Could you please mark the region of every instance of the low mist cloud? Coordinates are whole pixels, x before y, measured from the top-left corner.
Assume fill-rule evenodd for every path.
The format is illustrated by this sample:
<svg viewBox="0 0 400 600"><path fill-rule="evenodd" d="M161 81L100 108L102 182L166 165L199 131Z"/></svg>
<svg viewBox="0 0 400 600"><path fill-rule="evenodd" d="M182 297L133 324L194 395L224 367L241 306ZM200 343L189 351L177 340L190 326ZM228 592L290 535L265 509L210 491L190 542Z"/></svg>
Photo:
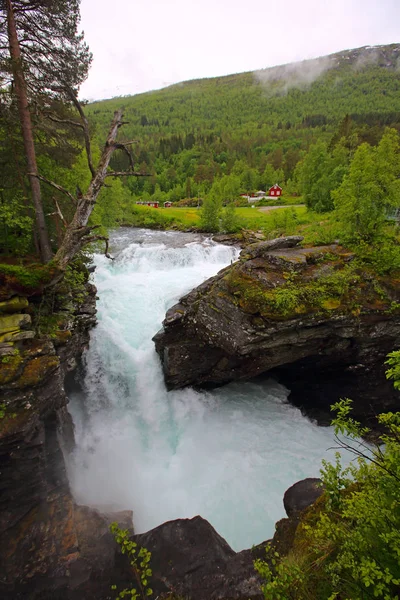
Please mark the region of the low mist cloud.
<svg viewBox="0 0 400 600"><path fill-rule="evenodd" d="M379 59L379 53L378 49L374 48L367 48L363 51L362 51L355 62L353 67L355 71L359 71L369 66L371 66L377 63Z"/></svg>
<svg viewBox="0 0 400 600"><path fill-rule="evenodd" d="M310 85L327 71L335 66L335 60L331 57L322 57L317 59L307 60L291 64L281 65L276 67L255 71L254 76L257 82L261 83L264 87L267 93L276 93L285 94L292 88L307 89Z"/></svg>

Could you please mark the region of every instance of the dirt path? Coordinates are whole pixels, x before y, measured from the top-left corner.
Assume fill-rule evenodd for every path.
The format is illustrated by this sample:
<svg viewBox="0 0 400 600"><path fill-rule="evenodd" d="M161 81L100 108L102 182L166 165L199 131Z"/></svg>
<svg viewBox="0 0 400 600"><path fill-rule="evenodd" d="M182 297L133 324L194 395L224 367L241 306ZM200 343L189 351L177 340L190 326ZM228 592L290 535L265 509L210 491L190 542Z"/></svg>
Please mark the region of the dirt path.
<svg viewBox="0 0 400 600"><path fill-rule="evenodd" d="M295 205L286 205L272 206L260 207L259 206L258 211L263 212L268 212L272 210L283 208L301 207L305 207L307 205L303 204L299 204Z"/></svg>

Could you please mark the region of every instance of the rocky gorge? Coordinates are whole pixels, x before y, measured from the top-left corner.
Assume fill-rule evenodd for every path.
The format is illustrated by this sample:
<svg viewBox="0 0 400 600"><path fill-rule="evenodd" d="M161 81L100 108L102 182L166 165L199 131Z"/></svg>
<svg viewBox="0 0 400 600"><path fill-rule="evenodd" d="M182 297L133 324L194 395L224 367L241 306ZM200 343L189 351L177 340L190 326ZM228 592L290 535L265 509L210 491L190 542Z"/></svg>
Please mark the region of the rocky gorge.
<svg viewBox="0 0 400 600"><path fill-rule="evenodd" d="M397 280L377 276L369 269L358 266L353 254L338 244L306 248L299 246L302 240L299 235L251 244L242 250L239 261L227 267L180 299L179 303L168 310L162 330L153 338L163 365L166 384L171 390L187 386L219 386L231 381L247 379L267 373L278 377L291 391L290 400L323 424L330 423L329 406L341 397L353 398L356 417L373 424L378 411L399 407L399 394L386 379L384 362L387 354L398 346L400 339L399 288Z"/></svg>
<svg viewBox="0 0 400 600"><path fill-rule="evenodd" d="M109 529L110 522L115 520L132 530L132 512L105 515L85 506L78 506L74 501L69 486L63 452L75 442L71 419L66 407L68 401L64 385L65 376L74 370L89 339L89 332L96 322L95 309L96 288L87 282L79 301L69 293L52 294L53 309L57 316L57 325L49 336L38 333L38 311L49 294L42 291L27 296L15 293L13 286L3 285L0 306L0 382L1 404L0 435L0 591L1 598L101 598L105 588L109 589L117 548Z"/></svg>
<svg viewBox="0 0 400 600"><path fill-rule="evenodd" d="M131 587L133 575L126 557L122 555L108 528L113 520L129 530L137 544L152 551L153 587L155 597L200 600L262 600L260 581L253 568L253 559L264 556L265 543L236 553L205 519L198 517L167 522L146 533L133 535L132 512L103 513L76 503L70 489L64 456L74 444L74 431L66 405L65 378L72 374L89 340L89 332L96 322L96 289L87 281L76 298L62 290L50 300L57 318L44 333L40 313L45 294L25 294L8 288L0 302L0 381L1 399L0 440L1 481L0 510L0 592L2 598L113 599L112 585ZM354 255L338 244L314 248L300 248L301 238L293 237L252 244L243 250L239 261L230 265L186 295L167 314L162 331L154 339L162 360L167 384L171 389L189 385L208 387L272 373L289 385L292 400L323 423L330 403L344 394L354 399L357 415L368 421L381 409L398 407L398 395L384 377L384 358L400 339L400 317L397 311L398 291L396 280L375 277L355 264ZM282 555L289 550L302 512L323 492L314 479L298 483L285 494L284 504L288 517L277 523L273 544Z"/></svg>
<svg viewBox="0 0 400 600"><path fill-rule="evenodd" d="M132 586L133 573L110 532L110 523L114 521L133 534L132 512L104 513L76 503L71 493L66 468L65 456L74 444L74 433L70 415L66 408L68 400L65 390L65 381L74 371L89 340L89 332L96 322L96 288L87 282L78 299L62 290L53 299L52 309L57 316L57 322L50 335L38 329L45 325L38 317L38 310L46 299L46 293L41 290L32 295L15 294L12 288L4 287L0 308L0 353L1 416L0 425L1 493L0 500L0 597L7 599L106 599L114 597L111 587L116 584L121 589ZM252 550L235 552L204 518L197 517L167 522L144 534L134 535L132 539L152 552L152 586L158 598L174 598L176 594L196 600L237 598L261 600L260 581L253 567L253 560L264 555L264 543ZM278 530L293 530L293 514Z"/></svg>

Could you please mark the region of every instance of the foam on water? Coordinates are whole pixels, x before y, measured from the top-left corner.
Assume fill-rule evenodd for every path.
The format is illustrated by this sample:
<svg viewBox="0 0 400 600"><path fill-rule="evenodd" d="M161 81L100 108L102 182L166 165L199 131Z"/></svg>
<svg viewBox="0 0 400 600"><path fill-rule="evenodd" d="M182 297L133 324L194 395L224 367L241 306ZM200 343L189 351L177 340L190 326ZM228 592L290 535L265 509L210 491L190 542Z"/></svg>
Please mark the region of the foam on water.
<svg viewBox="0 0 400 600"><path fill-rule="evenodd" d="M319 428L301 415L300 411L287 403L288 390L274 381L235 383L210 392L198 392L191 389L167 392L164 385L161 367L151 339L160 327L167 309L185 293L237 258L237 250L186 234L122 229L115 233L112 242L118 258L112 263L100 255L96 259L95 282L98 288L98 324L91 334L90 348L85 356L86 372L82 391L72 394L69 407L74 420L77 446L69 464L71 485L78 502L109 509L133 509L136 532L143 532L167 520L199 514L210 521L220 534L238 551L272 537L275 521L284 516L282 501L284 490L300 478L318 476L321 458L332 458L333 434L331 428Z"/></svg>

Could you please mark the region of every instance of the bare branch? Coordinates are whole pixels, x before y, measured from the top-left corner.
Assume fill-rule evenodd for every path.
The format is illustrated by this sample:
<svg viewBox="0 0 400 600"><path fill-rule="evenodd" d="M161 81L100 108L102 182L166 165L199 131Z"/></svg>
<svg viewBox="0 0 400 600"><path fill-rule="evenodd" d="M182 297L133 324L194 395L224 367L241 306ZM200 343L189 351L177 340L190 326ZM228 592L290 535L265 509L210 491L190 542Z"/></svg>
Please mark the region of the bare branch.
<svg viewBox="0 0 400 600"><path fill-rule="evenodd" d="M83 123L79 123L72 120L66 119L60 119L49 114L46 114L46 117L50 120L57 123L63 124L67 124L84 129Z"/></svg>
<svg viewBox="0 0 400 600"><path fill-rule="evenodd" d="M57 214L58 214L65 228L66 227L68 226L68 224L64 217L62 213L59 205L56 198L54 197L52 198L55 204L57 210Z"/></svg>
<svg viewBox="0 0 400 600"><path fill-rule="evenodd" d="M108 171L110 160L114 151L120 148L126 151L126 147L130 142L119 144L116 140L118 132L122 122L122 110L117 110L114 115L108 135L103 148L99 162L86 192L77 191L77 205L74 216L66 229L64 238L54 258L59 273L64 272L68 264L85 244L101 240L106 242L106 256L111 258L108 252L108 239L103 236L92 235L93 228L87 225L90 216L97 201L98 196L104 184L107 177L115 177L134 176L141 177L150 175L132 170L122 171ZM88 127L84 128L85 138L88 134ZM78 106L83 115L82 106Z"/></svg>
<svg viewBox="0 0 400 600"><path fill-rule="evenodd" d="M53 187L70 198L74 204L75 206L77 203L77 201L71 193L67 190L61 186L50 180L38 174L34 173L28 173L29 176L31 176L35 177Z"/></svg>
<svg viewBox="0 0 400 600"><path fill-rule="evenodd" d="M134 162L132 154L130 150L127 146L129 144L116 142L114 144L115 149L118 149L123 151L128 157L130 167L133 172L134 170Z"/></svg>
<svg viewBox="0 0 400 600"><path fill-rule="evenodd" d="M92 243L96 241L104 241L105 243L105 251L104 253L107 258L111 260L116 260L108 253L109 247L109 239L105 236L97 235L93 235L95 236L84 237L82 240L85 244Z"/></svg>
<svg viewBox="0 0 400 600"><path fill-rule="evenodd" d="M96 175L96 170L94 169L92 155L90 140L89 125L88 121L80 103L74 91L71 87L67 86L66 90L71 100L78 112L80 116L82 123L82 127L84 135L86 152L88 165L93 179Z"/></svg>

